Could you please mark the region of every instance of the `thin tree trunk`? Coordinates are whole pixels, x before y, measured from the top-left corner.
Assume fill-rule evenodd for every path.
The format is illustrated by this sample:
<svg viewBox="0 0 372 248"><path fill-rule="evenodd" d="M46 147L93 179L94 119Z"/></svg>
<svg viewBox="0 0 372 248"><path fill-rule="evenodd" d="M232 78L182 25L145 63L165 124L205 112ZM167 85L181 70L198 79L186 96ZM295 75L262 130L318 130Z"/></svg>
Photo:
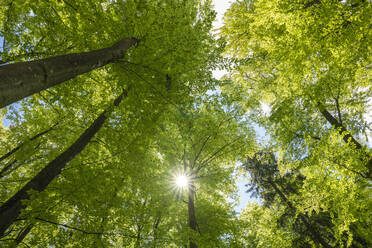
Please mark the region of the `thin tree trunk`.
<svg viewBox="0 0 372 248"><path fill-rule="evenodd" d="M354 138L338 120L332 116L328 110L322 105L319 102L318 104L318 108L321 113L329 123L335 127L342 136L343 134L343 140L347 143L351 142L350 143L354 144L357 149L361 149L362 147L360 143L354 139Z"/></svg>
<svg viewBox="0 0 372 248"><path fill-rule="evenodd" d="M137 227L137 233L136 238L135 247L141 247L141 239L142 231L144 227L144 225L142 224L136 223ZM144 209L145 208L147 203L147 199L145 199L142 205L142 209ZM140 217L140 221L138 222L141 222L144 218L144 214L142 213Z"/></svg>
<svg viewBox="0 0 372 248"><path fill-rule="evenodd" d="M28 234L31 230L33 228L34 224L28 224L17 236L12 246L10 247L16 247L21 243L22 243L24 239Z"/></svg>
<svg viewBox="0 0 372 248"><path fill-rule="evenodd" d="M7 163L1 170L0 173L0 178L2 178L7 174L13 172L11 171L15 171L14 170L13 164L14 166L17 162L17 160L16 159L12 161ZM18 167L17 165L16 168ZM9 171L11 172L8 172Z"/></svg>
<svg viewBox="0 0 372 248"><path fill-rule="evenodd" d="M24 144L25 143L22 143L7 153L0 157L0 162L7 158L19 150ZM57 123L50 127L50 128L35 135L28 140L32 141L44 135L54 129L54 127L59 123ZM0 173L1 175L1 171Z"/></svg>
<svg viewBox="0 0 372 248"><path fill-rule="evenodd" d="M321 244L324 247L328 248L332 248L322 237L312 226L308 221L308 219L304 215L300 213L299 216L302 221L306 227L308 231L309 231L314 242ZM294 211L296 211L296 209L284 194L276 185L270 178L269 181L268 181L273 188L280 197L287 205L288 207Z"/></svg>
<svg viewBox="0 0 372 248"><path fill-rule="evenodd" d="M153 227L153 248L156 248L157 241L158 235L158 229L161 219L161 214L159 211L158 216L155 220Z"/></svg>
<svg viewBox="0 0 372 248"><path fill-rule="evenodd" d="M14 223L20 214L21 210L27 206L22 201L31 198L27 191L34 190L40 192L46 189L50 182L62 172L62 169L80 153L103 125L108 115L108 111L104 110L99 116L69 148L64 152L58 156L45 167L30 181L13 196L0 207L0 237L2 237L9 226ZM114 106L118 106L122 99L127 96L127 92L125 89L122 94L114 100Z"/></svg>
<svg viewBox="0 0 372 248"><path fill-rule="evenodd" d="M4 107L12 103L31 95L73 78L77 76L101 67L123 57L126 51L133 45L137 44L139 40L132 38L124 38L111 47L101 49L88 52L76 53L64 55L28 62L22 62L0 66L0 108Z"/></svg>
<svg viewBox="0 0 372 248"><path fill-rule="evenodd" d="M194 183L192 182L190 182L188 188L188 222L189 226L192 230L196 232L197 230L197 225L195 213L194 198L195 194L194 187ZM197 248L197 246L192 240L190 236L189 244L189 248Z"/></svg>
<svg viewBox="0 0 372 248"><path fill-rule="evenodd" d="M11 173L11 171L12 171L19 167L19 165L15 168L12 166L18 162L17 158L16 160L15 158L12 162L8 162L0 171L0 178L4 177L7 174ZM1 162L19 150L25 143L26 142L24 142L13 149L7 153L0 157L0 162ZM39 133L32 137L31 137L30 141L32 141L44 135L54 129L57 124L58 126L58 122L48 129Z"/></svg>
<svg viewBox="0 0 372 248"><path fill-rule="evenodd" d="M347 143L351 143L351 144L355 145L356 149L361 150L362 150L362 146L350 133L337 119L333 117L329 111L320 103L317 104L318 109L326 120L332 125L334 126L339 133L339 134L343 136L343 140ZM367 153L367 158L368 160L365 166L366 166L368 170L368 174L367 177L371 179L372 175L372 159Z"/></svg>

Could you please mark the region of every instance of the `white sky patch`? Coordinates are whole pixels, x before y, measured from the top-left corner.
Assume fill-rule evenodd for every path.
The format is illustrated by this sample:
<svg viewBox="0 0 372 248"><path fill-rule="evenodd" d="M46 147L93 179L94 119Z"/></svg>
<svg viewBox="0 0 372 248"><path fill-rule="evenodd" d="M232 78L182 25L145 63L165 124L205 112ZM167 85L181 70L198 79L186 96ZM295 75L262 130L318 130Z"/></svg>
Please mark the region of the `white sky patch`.
<svg viewBox="0 0 372 248"><path fill-rule="evenodd" d="M254 198L251 198L249 193L246 193L247 187L245 186L247 183L247 179L240 175L235 182L237 186L238 190L239 201L238 205L234 208L238 215L246 208L248 202L251 201L258 202L258 200ZM228 10L230 6L233 1L229 0L213 0L214 9L217 13L216 19L213 23L213 33L218 34L220 29L223 25L223 19L224 13ZM211 73L213 73L213 77L219 80L225 75L228 74L228 70L216 70ZM267 104L267 108L265 105L265 111L270 111L270 108ZM262 135L265 133L260 130Z"/></svg>
<svg viewBox="0 0 372 248"><path fill-rule="evenodd" d="M222 27L223 25L223 18L224 14L230 6L233 1L229 0L213 0L214 9L217 13L216 19L213 23L214 29L216 30Z"/></svg>
<svg viewBox="0 0 372 248"><path fill-rule="evenodd" d="M265 116L269 116L271 112L271 106L262 102L261 103L261 108Z"/></svg>
<svg viewBox="0 0 372 248"><path fill-rule="evenodd" d="M219 33L219 29L223 26L223 18L224 14L228 9L230 6L232 2L231 0L213 0L214 9L217 13L217 15L215 20L213 23L213 33L217 34ZM211 73L213 73L213 77L219 80L225 75L228 73L226 70L216 70Z"/></svg>
<svg viewBox="0 0 372 248"><path fill-rule="evenodd" d="M225 70L214 70L212 73L214 78L220 80L222 77L223 76L227 74L228 72L228 71L224 69Z"/></svg>

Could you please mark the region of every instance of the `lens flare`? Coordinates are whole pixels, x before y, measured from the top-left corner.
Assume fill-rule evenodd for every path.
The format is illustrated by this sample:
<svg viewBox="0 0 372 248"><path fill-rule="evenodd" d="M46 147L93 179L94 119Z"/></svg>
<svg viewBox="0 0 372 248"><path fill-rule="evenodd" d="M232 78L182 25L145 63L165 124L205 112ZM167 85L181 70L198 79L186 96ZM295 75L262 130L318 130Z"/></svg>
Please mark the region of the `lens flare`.
<svg viewBox="0 0 372 248"><path fill-rule="evenodd" d="M176 182L177 186L183 188L187 186L188 184L188 178L184 175L180 175L176 177Z"/></svg>

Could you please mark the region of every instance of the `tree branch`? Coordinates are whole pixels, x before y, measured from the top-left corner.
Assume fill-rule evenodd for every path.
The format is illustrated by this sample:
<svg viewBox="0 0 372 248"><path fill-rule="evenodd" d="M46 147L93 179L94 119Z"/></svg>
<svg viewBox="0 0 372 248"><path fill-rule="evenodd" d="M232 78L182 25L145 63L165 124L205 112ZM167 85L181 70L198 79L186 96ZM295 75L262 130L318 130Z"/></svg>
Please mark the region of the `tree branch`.
<svg viewBox="0 0 372 248"><path fill-rule="evenodd" d="M202 167L213 159L218 153L222 151L227 147L231 145L237 141L237 140L241 138L239 137L238 137L232 141L228 143L227 143L218 149L206 159L200 163L195 173L196 175L199 172Z"/></svg>
<svg viewBox="0 0 372 248"><path fill-rule="evenodd" d="M338 102L339 97L336 97L335 100L336 105L338 114L338 118L341 125L343 125L342 120L340 109L339 104L339 100Z"/></svg>
<svg viewBox="0 0 372 248"><path fill-rule="evenodd" d="M136 237L135 235L126 235L119 233L112 233L98 232L94 232L88 231L75 227L65 224L63 224L55 222L48 220L43 219L38 217L34 218L36 219L43 222L55 225L64 227L68 229L70 229L81 232L82 233L88 235L113 235L124 236L133 238L137 238Z"/></svg>

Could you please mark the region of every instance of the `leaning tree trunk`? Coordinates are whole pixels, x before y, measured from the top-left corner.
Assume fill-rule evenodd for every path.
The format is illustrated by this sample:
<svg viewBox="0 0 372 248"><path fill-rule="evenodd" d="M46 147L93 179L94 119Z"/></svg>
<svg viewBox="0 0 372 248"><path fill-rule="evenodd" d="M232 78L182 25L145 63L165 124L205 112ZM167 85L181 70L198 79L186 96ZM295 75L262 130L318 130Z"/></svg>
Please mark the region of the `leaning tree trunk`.
<svg viewBox="0 0 372 248"><path fill-rule="evenodd" d="M0 208L0 237L2 237L9 226L14 223L20 214L21 210L27 206L21 201L30 199L30 195L27 193L31 190L41 192L46 189L50 182L60 174L63 168L81 152L103 125L108 115L108 111L104 110L99 116L69 148L58 156L45 167L30 181L12 197L3 204ZM123 98L127 96L127 92L125 89L122 94L114 100L114 106L118 106Z"/></svg>
<svg viewBox="0 0 372 248"><path fill-rule="evenodd" d="M337 119L333 117L329 111L320 103L317 104L318 109L326 120L333 126L334 126L339 133L343 138L343 140L347 143L353 144L356 148L358 150L362 150L362 146L350 133ZM366 153L367 159L367 161L365 165L368 171L368 173L367 177L372 180L372 158L367 154Z"/></svg>
<svg viewBox="0 0 372 248"><path fill-rule="evenodd" d="M195 213L194 198L194 186L193 182L190 182L188 188L188 222L189 226L193 231L197 231L197 225ZM191 236L189 239L189 247L192 248L197 248L197 245L193 242Z"/></svg>
<svg viewBox="0 0 372 248"><path fill-rule="evenodd" d="M0 66L0 108L4 107L12 103L31 95L73 78L79 75L96 69L123 57L125 53L132 45L137 44L139 40L132 38L124 38L112 46L98 50L87 52L68 54L34 61L22 62Z"/></svg>
<svg viewBox="0 0 372 248"><path fill-rule="evenodd" d="M12 160L14 161L9 162L1 168L0 173L0 178L4 177L5 175L10 173L15 169L14 166L18 161L17 159ZM7 158L18 151L25 143L26 142L22 143L7 153L0 157L0 163ZM58 122L48 129L37 134L30 138L29 141L32 141L46 134L55 128L56 125L58 125Z"/></svg>
<svg viewBox="0 0 372 248"><path fill-rule="evenodd" d="M17 247L17 246L23 242L24 238L28 235L32 228L33 228L34 224L28 224L25 228L21 230L21 231L17 236L13 243L10 247L13 248Z"/></svg>
<svg viewBox="0 0 372 248"><path fill-rule="evenodd" d="M22 143L7 153L0 157L0 162L1 162L19 150L24 144L25 143ZM30 138L29 140L32 141L46 134L52 130L54 129L54 127L59 123L57 123L51 127L50 128L39 133Z"/></svg>

